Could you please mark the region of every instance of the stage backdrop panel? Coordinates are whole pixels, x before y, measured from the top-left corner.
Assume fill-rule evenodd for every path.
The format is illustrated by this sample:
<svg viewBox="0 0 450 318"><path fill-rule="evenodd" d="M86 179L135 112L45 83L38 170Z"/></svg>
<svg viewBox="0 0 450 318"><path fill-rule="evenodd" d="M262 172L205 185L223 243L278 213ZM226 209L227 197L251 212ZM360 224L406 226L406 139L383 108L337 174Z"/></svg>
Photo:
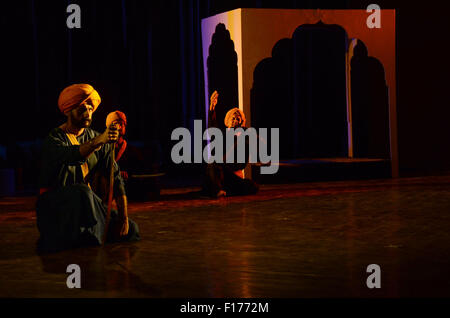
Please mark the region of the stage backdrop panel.
<svg viewBox="0 0 450 318"><path fill-rule="evenodd" d="M229 109L236 106L243 110L247 118L247 125L256 127L272 123L272 127L281 126L289 135L281 133L280 153L286 158L303 157L318 157L383 158L391 160L392 176L398 177L396 89L395 14L395 10L381 10L381 28L368 28L367 20L371 13L364 10L302 10L280 9L238 9L202 19L202 41L205 87L205 111L208 119L209 96L215 89L220 93L218 108L219 118Z"/></svg>

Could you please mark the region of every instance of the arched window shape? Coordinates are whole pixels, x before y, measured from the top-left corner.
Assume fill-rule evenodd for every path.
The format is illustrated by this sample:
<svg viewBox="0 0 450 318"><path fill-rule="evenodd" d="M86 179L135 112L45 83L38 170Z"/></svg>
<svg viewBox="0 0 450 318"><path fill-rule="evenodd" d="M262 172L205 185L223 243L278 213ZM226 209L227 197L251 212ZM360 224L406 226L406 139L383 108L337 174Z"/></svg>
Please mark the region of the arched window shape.
<svg viewBox="0 0 450 318"><path fill-rule="evenodd" d="M224 24L221 23L216 26L215 32L212 37L212 41L209 47L209 55L207 59L207 69L208 77L209 97L216 89L219 93L218 103L216 107L217 117L219 128L225 129L224 121L225 115L228 110L235 107L238 107L238 77L237 54L235 50L234 43L230 36L230 32L226 29Z"/></svg>
<svg viewBox="0 0 450 318"><path fill-rule="evenodd" d="M253 85L251 91L251 102L252 126L256 128L280 128L280 158L294 158L293 149L293 133L296 123L292 115L295 110L293 108L292 77L292 70L293 66L292 55L293 52L291 39L286 38L278 41L272 49L272 56L263 60L257 64L253 76ZM270 137L267 141L270 142Z"/></svg>
<svg viewBox="0 0 450 318"><path fill-rule="evenodd" d="M354 40L352 45L349 46L350 66L351 98L353 142L353 153L355 158L366 158L389 159L390 155L389 130L389 108L388 89L386 84L384 67L380 61L373 57L369 56L367 46L360 40Z"/></svg>
<svg viewBox="0 0 450 318"><path fill-rule="evenodd" d="M348 153L347 122L346 73L346 61L347 35L344 29L337 25L327 25L320 22L315 24L299 26L293 34L294 64L293 72L294 76L294 108L298 110L297 116L298 124L298 141L295 145L295 152L302 157L346 157Z"/></svg>

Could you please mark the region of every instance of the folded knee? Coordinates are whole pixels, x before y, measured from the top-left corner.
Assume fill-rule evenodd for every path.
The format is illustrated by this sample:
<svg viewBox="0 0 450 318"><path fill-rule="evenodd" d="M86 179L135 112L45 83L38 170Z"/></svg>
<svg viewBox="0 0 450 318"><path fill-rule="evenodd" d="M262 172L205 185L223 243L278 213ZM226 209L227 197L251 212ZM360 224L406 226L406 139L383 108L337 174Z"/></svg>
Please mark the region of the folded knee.
<svg viewBox="0 0 450 318"><path fill-rule="evenodd" d="M75 184L70 186L70 191L77 194L81 197L91 197L93 193L92 189L87 185L85 184Z"/></svg>

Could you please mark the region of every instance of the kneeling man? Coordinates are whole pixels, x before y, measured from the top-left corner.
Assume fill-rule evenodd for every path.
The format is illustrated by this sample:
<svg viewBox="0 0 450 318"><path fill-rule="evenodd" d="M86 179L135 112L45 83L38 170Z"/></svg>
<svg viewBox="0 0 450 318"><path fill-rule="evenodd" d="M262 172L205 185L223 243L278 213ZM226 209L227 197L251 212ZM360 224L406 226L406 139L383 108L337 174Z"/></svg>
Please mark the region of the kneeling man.
<svg viewBox="0 0 450 318"><path fill-rule="evenodd" d="M92 187L93 181L99 174L108 177L111 163L113 164L114 178L113 194L118 210L111 210L111 218L106 239L107 242L128 241L135 241L140 239L138 225L128 218L127 209L127 199L119 167L116 162L111 162L111 154L112 144L118 140L119 133L114 124L110 126L101 134L89 128L92 121L92 115L100 104L101 99L98 93L90 84L74 84L64 89L59 96L58 104L59 108L67 118L67 122L52 130L43 142L40 175L40 194L36 203L37 224L40 234L38 245L38 251L44 252L57 251L69 248L92 245L101 245L104 233L107 207Z"/></svg>

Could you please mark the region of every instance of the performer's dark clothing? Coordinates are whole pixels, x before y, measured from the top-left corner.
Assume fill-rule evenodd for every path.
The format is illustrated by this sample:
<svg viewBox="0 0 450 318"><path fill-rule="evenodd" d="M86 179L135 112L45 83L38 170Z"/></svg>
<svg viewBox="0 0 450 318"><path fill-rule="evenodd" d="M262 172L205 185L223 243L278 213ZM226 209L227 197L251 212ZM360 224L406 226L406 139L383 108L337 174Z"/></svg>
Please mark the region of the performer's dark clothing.
<svg viewBox="0 0 450 318"><path fill-rule="evenodd" d="M237 152L238 138L246 138L241 136L236 136L234 144L230 147L234 147L234 163L226 163L226 154L232 150L226 148L226 144L224 141L224 163L212 163L207 165L206 170L206 177L204 182L203 191L205 194L213 197L217 196L217 195L220 190L224 190L228 196L256 194L260 188L255 182L250 179L245 179L236 175L235 172L245 169L248 163L249 155L248 149L249 149L247 139L245 142L246 153L247 155L245 163L237 163ZM216 111L210 111L208 121L208 127L219 127L217 117ZM225 137L227 132L223 131Z"/></svg>
<svg viewBox="0 0 450 318"><path fill-rule="evenodd" d="M37 226L40 232L40 237L38 243L38 251L54 251L81 246L101 244L104 232L107 206L91 188L99 176L107 177L109 173L111 144L106 144L90 155L87 159L82 157L79 150L80 145L73 145L63 130L59 128L54 128L43 142L40 177L40 189L46 189L38 198L36 206ZM119 166L114 162L114 197L125 194L124 184L120 174ZM123 241L135 241L140 239L138 225L129 218L129 234L119 240ZM76 137L81 145L100 134L87 127L81 136ZM107 242L112 242L112 230L119 221L117 211L112 209L110 223L108 229ZM86 161L89 168L89 172L84 179L81 166Z"/></svg>
<svg viewBox="0 0 450 318"><path fill-rule="evenodd" d="M127 144L126 148L119 160L116 159L120 166L121 171L126 171L130 177L132 175L139 174L152 173L152 171L148 171L152 167L148 168L149 164L145 159L143 151L137 147L132 144ZM126 180L124 180L124 181L126 185Z"/></svg>
<svg viewBox="0 0 450 318"><path fill-rule="evenodd" d="M248 195L257 193L259 188L256 183L249 179L245 179L241 178L235 174L233 170L229 169L228 164L223 164L213 163L207 165L206 170L206 179L205 184L203 190L206 195L210 196L215 197L220 190L224 190L228 196L243 195Z"/></svg>

